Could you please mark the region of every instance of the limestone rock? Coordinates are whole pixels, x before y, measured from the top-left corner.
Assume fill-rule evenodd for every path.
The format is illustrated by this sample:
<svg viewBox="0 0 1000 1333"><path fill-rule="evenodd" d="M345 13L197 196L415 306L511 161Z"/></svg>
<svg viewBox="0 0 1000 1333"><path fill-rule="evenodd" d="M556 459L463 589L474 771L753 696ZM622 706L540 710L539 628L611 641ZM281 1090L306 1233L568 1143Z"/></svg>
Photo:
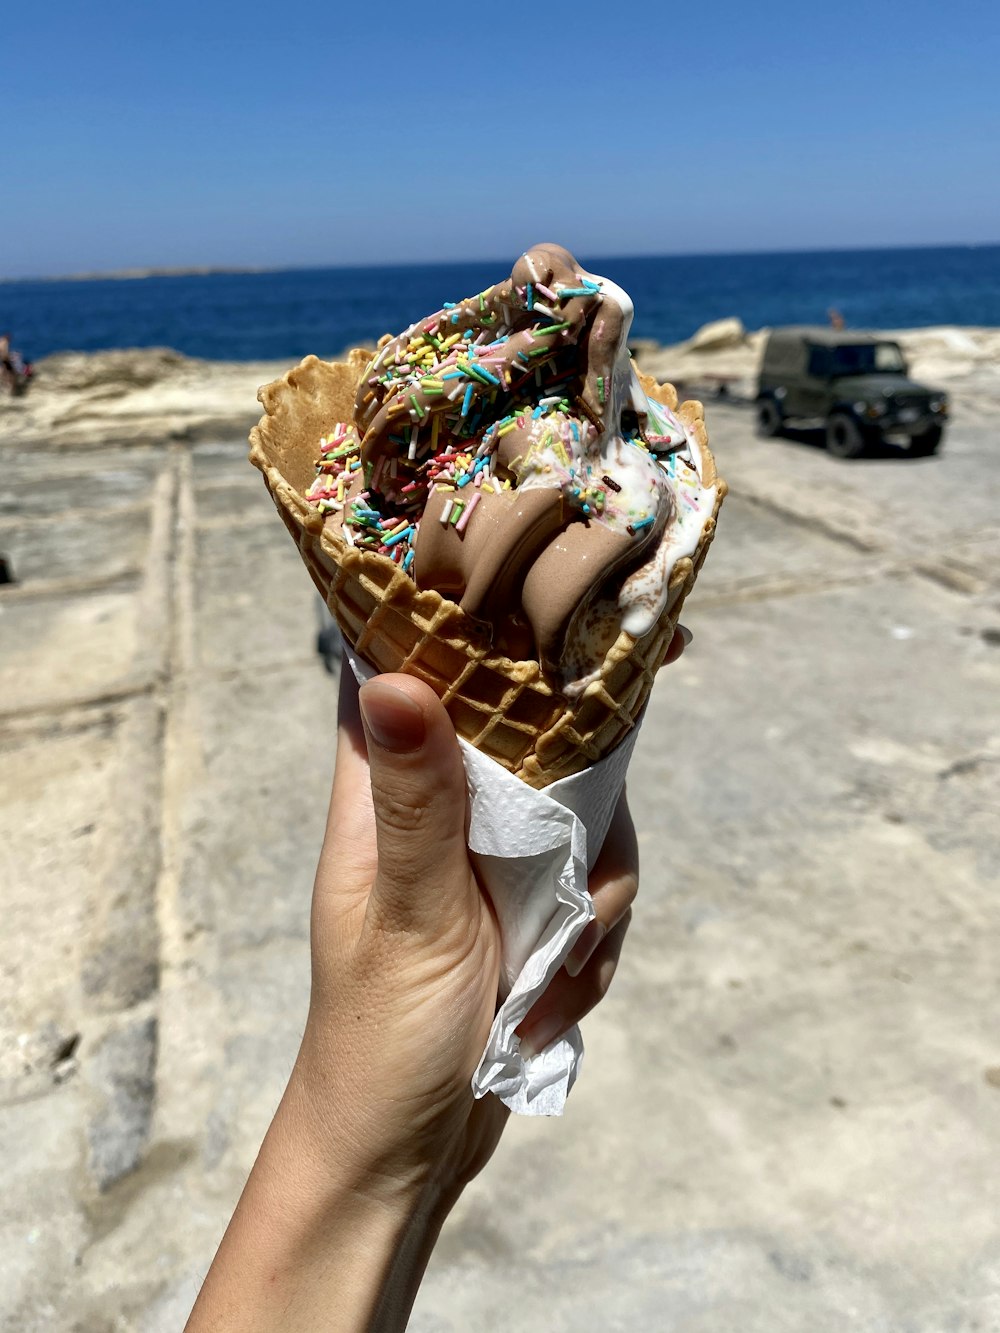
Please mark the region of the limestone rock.
<svg viewBox="0 0 1000 1333"><path fill-rule="evenodd" d="M724 350L742 346L746 338L746 331L741 320L734 316L705 324L698 329L688 344L688 351L709 351Z"/></svg>
<svg viewBox="0 0 1000 1333"><path fill-rule="evenodd" d="M131 388L148 387L195 364L190 358L170 348L147 348L104 351L91 353L69 352L52 354L36 364L36 381L31 387L33 391L42 383L47 388L69 391L92 391L98 389L110 389L115 397L125 394Z"/></svg>

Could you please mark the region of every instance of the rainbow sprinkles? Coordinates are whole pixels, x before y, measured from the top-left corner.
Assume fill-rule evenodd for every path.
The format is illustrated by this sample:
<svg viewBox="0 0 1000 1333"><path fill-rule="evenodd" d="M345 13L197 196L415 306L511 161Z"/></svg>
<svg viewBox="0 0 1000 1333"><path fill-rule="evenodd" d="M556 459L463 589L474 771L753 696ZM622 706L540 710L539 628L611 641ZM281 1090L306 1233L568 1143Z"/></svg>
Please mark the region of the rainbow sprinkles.
<svg viewBox="0 0 1000 1333"><path fill-rule="evenodd" d="M615 286L576 269L568 280L541 281L531 251L520 260L528 280L513 278L463 301L448 304L379 350L359 388L355 423L337 422L320 442L316 476L305 497L323 513L340 515L345 539L354 546L376 551L411 572L422 522L434 521L465 534L483 497L520 489L556 489L564 498L567 522L598 523L645 544L663 531L665 515L673 519L670 545L690 545L682 531L712 512L715 495L701 486L697 455L685 427L671 409L643 395L622 346L632 308L623 313Z"/></svg>

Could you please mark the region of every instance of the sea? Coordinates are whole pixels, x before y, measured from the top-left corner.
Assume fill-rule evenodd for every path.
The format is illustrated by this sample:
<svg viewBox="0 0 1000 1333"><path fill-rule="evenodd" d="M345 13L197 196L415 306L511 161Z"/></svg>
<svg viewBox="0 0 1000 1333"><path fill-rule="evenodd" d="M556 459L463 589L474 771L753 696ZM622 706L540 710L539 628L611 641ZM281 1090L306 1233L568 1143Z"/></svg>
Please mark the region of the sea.
<svg viewBox="0 0 1000 1333"><path fill-rule="evenodd" d="M509 274L511 260L453 264L301 269L117 278L0 281L0 331L10 329L13 345L32 361L55 352L162 346L199 358L219 360L296 359L312 352L329 357L356 343L377 339L383 332L397 332L449 301L472 295ZM840 312L850 328L898 329L945 324L1000 327L1000 245L980 246L637 258L579 256L585 268L613 279L632 295L636 309L633 337L671 344L690 337L702 323L737 315L748 329L792 323L826 323L831 308Z"/></svg>

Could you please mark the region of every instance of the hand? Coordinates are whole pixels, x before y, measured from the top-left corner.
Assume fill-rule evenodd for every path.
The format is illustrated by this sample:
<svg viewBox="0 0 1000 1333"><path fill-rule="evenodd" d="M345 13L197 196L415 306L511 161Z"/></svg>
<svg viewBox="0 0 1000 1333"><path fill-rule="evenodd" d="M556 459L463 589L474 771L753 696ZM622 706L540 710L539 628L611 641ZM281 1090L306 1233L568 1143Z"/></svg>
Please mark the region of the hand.
<svg viewBox="0 0 1000 1333"><path fill-rule="evenodd" d="M494 1096L475 1101L469 1084L489 1035L497 998L501 940L494 914L473 873L466 846L466 785L460 750L445 708L429 688L407 675L382 676L358 690L347 670L342 673L336 772L312 906L312 993L305 1033L289 1085L189 1322L190 1333L203 1329L264 1330L318 1326L340 1330L402 1330L443 1218L465 1184L488 1160L499 1140L508 1113ZM527 1040L542 1046L580 1019L606 990L623 940L637 883L635 835L623 797L590 882L598 917L575 947L572 958L525 1021ZM685 632L677 631L665 660L674 661L683 649Z"/></svg>
<svg viewBox="0 0 1000 1333"><path fill-rule="evenodd" d="M491 906L475 880L466 845L466 782L452 723L431 689L405 674L380 676L358 691L348 670L341 677L339 745L332 800L313 900L313 996L298 1071L318 1103L328 1102L336 1089L347 1104L341 1127L381 1188L431 1184L451 1200L493 1154L507 1113L494 1096L475 1101L469 1084L487 1040L496 1005L501 941ZM638 885L638 856L634 829L623 794L589 884L598 914L577 943L567 964L521 1026L528 1045L541 1050L582 1018L606 994L617 963ZM691 636L678 629L664 662L676 661Z"/></svg>
<svg viewBox="0 0 1000 1333"><path fill-rule="evenodd" d="M507 1114L496 1098L474 1100L469 1081L485 1046L496 1006L500 953L499 930L489 902L476 882L466 847L467 788L460 750L447 712L428 686L407 675L382 676L358 690L349 669L342 672L337 763L327 829L314 891L312 922L313 986L310 1012L297 1072L318 1106L334 1097L343 1109L336 1133L363 1167L364 1188L418 1193L428 1185L450 1198L481 1168L496 1146Z"/></svg>
<svg viewBox="0 0 1000 1333"><path fill-rule="evenodd" d="M441 1223L461 1189L494 1151L508 1113L494 1097L474 1100L469 1082L486 1043L497 999L500 941L495 917L472 872L465 841L467 790L460 750L445 708L427 686L408 676L383 676L359 691L347 669L342 672L337 761L327 826L312 898L312 998L299 1056L277 1114L189 1321L189 1333L216 1329L244 1333L301 1328L393 1333L402 1330Z"/></svg>

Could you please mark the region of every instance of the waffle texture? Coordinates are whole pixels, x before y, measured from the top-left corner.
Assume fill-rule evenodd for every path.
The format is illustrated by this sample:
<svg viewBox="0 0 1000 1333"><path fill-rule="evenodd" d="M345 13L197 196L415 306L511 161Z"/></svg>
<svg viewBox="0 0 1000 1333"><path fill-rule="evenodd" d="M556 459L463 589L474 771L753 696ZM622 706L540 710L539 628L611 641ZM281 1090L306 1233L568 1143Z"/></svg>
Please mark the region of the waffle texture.
<svg viewBox="0 0 1000 1333"><path fill-rule="evenodd" d="M250 436L250 460L258 469L318 589L354 650L380 672L405 672L426 681L444 702L459 735L531 786L539 789L589 766L613 750L637 721L661 665L684 603L707 553L726 486L717 476L707 441L700 402L678 403L674 387L639 376L646 394L675 410L698 441L704 485L717 487L715 508L693 557L679 559L671 572L667 605L657 624L638 641L623 631L607 654L596 678L576 698L568 698L535 661L514 661L492 650L470 617L436 591L423 591L388 557L350 546L303 496L314 479L319 440L335 421L352 422L356 389L372 354L356 348L344 362L324 362L313 356L258 392L265 414Z"/></svg>

